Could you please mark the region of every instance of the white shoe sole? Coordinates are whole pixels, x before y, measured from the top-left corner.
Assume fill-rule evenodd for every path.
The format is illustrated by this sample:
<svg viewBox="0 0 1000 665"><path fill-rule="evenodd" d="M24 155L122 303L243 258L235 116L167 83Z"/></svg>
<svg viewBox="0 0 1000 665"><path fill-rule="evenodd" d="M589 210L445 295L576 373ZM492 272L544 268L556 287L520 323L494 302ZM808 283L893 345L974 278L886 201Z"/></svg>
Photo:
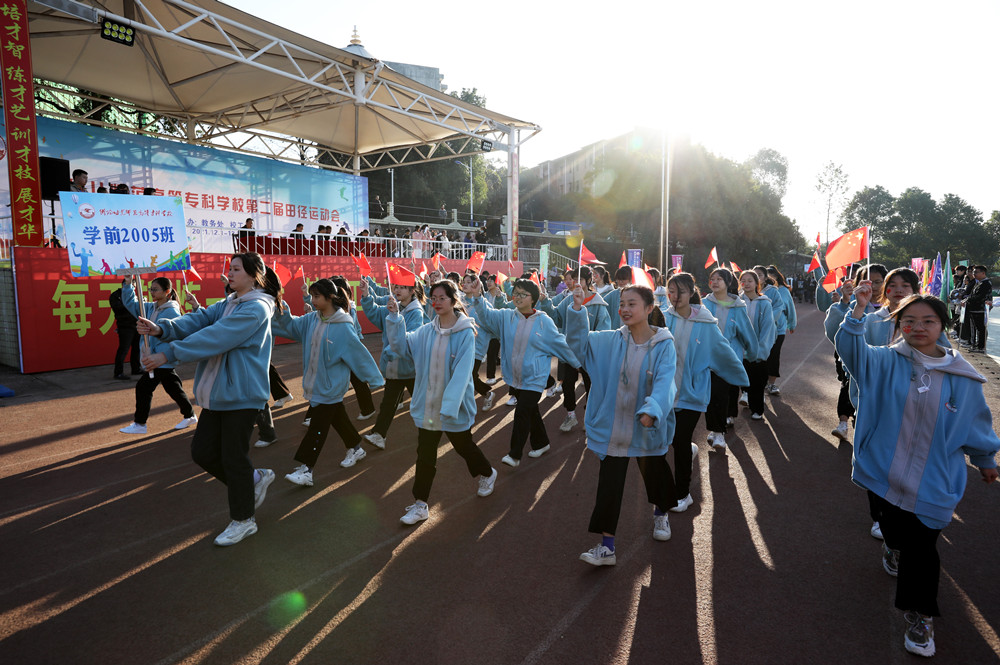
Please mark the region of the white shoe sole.
<svg viewBox="0 0 1000 665"><path fill-rule="evenodd" d="M357 417L358 422L359 421L363 421L368 420L375 416L376 415L376 411L372 411L371 413L367 414L362 414Z"/></svg>
<svg viewBox="0 0 1000 665"><path fill-rule="evenodd" d="M528 452L528 456L533 458L537 458L542 456L550 450L550 445L547 445L542 448L535 450L531 450Z"/></svg>

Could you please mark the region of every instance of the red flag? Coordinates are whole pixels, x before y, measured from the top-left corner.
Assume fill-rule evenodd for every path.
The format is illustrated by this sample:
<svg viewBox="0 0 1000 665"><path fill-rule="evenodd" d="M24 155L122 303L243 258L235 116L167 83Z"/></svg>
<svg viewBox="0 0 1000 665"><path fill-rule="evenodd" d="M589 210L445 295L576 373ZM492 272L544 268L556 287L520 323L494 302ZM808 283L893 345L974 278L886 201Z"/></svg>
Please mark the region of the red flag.
<svg viewBox="0 0 1000 665"><path fill-rule="evenodd" d="M619 265L618 268L625 266L627 262L626 257L627 250L623 250Z"/></svg>
<svg viewBox="0 0 1000 665"><path fill-rule="evenodd" d="M821 236L820 232L817 232L817 236L816 241L817 247L818 249L821 245Z"/></svg>
<svg viewBox="0 0 1000 665"><path fill-rule="evenodd" d="M582 264L594 264L605 265L605 263L599 260L590 250L585 247L585 245L581 238L580 257L579 262Z"/></svg>
<svg viewBox="0 0 1000 665"><path fill-rule="evenodd" d="M717 249L716 247L713 247L706 261L705 265L705 269L708 269L711 265L719 263Z"/></svg>
<svg viewBox="0 0 1000 665"><path fill-rule="evenodd" d="M736 263L731 261L730 265L734 273L734 274L739 275L741 271L739 267Z"/></svg>
<svg viewBox="0 0 1000 665"><path fill-rule="evenodd" d="M223 265L222 275L228 279L228 274L230 266L230 258L231 257L227 256L224 261L224 267Z"/></svg>
<svg viewBox="0 0 1000 665"><path fill-rule="evenodd" d="M811 262L806 272L811 272L821 267L820 260L819 261L818 251L814 251L813 257Z"/></svg>
<svg viewBox="0 0 1000 665"><path fill-rule="evenodd" d="M852 264L868 257L868 234L869 228L865 226L847 233L831 242L828 246L826 253L826 261L828 269L832 270L836 268Z"/></svg>
<svg viewBox="0 0 1000 665"><path fill-rule="evenodd" d="M202 278L193 265L183 272L186 273L186 277L199 282Z"/></svg>
<svg viewBox="0 0 1000 665"><path fill-rule="evenodd" d="M542 287L541 286L537 273L537 271L533 270L530 276L530 280L540 287Z"/></svg>
<svg viewBox="0 0 1000 665"><path fill-rule="evenodd" d="M372 275L372 269L366 258L362 255L354 256L352 253L350 256L358 268L362 277L367 277Z"/></svg>
<svg viewBox="0 0 1000 665"><path fill-rule="evenodd" d="M393 284L404 286L416 286L416 275L412 272L396 264L387 264L387 272Z"/></svg>
<svg viewBox="0 0 1000 665"><path fill-rule="evenodd" d="M510 275L514 275L515 271L515 267L512 261L509 258L508 263L509 273Z"/></svg>
<svg viewBox="0 0 1000 665"><path fill-rule="evenodd" d="M434 269L440 272L443 272L441 261L443 257L439 252L435 253L431 260L432 260L432 265Z"/></svg>
<svg viewBox="0 0 1000 665"><path fill-rule="evenodd" d="M426 264L426 262L422 261L422 270L419 274L422 280L426 281L427 280L428 270Z"/></svg>
<svg viewBox="0 0 1000 665"><path fill-rule="evenodd" d="M305 283L306 281L303 265L302 267L301 263L299 267L296 271L292 277L292 279L301 278Z"/></svg>
<svg viewBox="0 0 1000 665"><path fill-rule="evenodd" d="M838 288L839 284L845 273L842 267L838 267L826 275L821 284L824 290L829 293L833 293Z"/></svg>
<svg viewBox="0 0 1000 665"><path fill-rule="evenodd" d="M498 271L496 274L496 282L498 286L502 286L503 283L509 278L501 272Z"/></svg>
<svg viewBox="0 0 1000 665"><path fill-rule="evenodd" d="M473 253L467 264L466 269L475 271L478 275L482 270L485 259L485 253L480 251Z"/></svg>
<svg viewBox="0 0 1000 665"><path fill-rule="evenodd" d="M632 276L632 283L641 286L645 286L653 290L655 290L654 282L648 272L631 266Z"/></svg>
<svg viewBox="0 0 1000 665"><path fill-rule="evenodd" d="M273 269L277 276L282 286L286 285L292 278L292 273L284 266L274 261L273 264Z"/></svg>

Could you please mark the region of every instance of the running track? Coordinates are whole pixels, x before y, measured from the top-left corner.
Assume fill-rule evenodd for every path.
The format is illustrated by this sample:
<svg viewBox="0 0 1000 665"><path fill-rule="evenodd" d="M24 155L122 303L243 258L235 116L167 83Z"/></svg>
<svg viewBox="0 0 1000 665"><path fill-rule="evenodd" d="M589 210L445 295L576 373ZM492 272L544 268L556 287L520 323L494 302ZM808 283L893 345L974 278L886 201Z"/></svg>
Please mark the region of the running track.
<svg viewBox="0 0 1000 665"><path fill-rule="evenodd" d="M832 439L837 391L830 345L821 334L821 314L801 304L799 332L785 339L781 398L769 399L764 424L739 418L727 455L707 451L701 426L691 510L670 517L674 537L667 543L652 542L650 513L633 466L619 527L617 567L594 569L576 558L598 540L585 531L596 485L598 461L585 450L582 431L558 432L564 413L557 399L542 400L543 414L554 444L550 454L512 469L498 464L507 447L513 411L501 400L477 422L475 437L501 473L492 497L479 498L460 458L443 442L431 503L431 520L411 529L397 523L409 503L416 430L407 412L398 414L385 451L372 450L354 469L341 469L342 445L332 432L317 470L315 488L298 488L281 477L291 469L305 407L300 398L275 413L280 440L272 447L252 452L256 463L279 474L257 516L260 533L231 548L215 548L211 540L229 522L224 490L189 461L190 431L174 432L179 415L162 390L155 393L148 437L120 435L133 407L132 385L109 380L110 366L30 376L0 369L0 383L16 389L17 397L2 400L0 442L0 663L146 664L191 663L486 663L513 664L722 663L905 663L919 660L902 650L902 618L892 606L894 582L881 570L879 542L870 537L865 495L849 481L851 446ZM943 563L940 597L944 617L937 621L937 663L1000 663L1000 593L995 509L1000 487L984 485L970 466L968 491L939 545ZM295 394L300 393L300 350L291 344L277 349L274 360ZM996 364L981 355L970 360L992 380L986 389L991 404L1000 405ZM193 366L180 371L190 392ZM346 401L352 417L358 410L352 393ZM377 351L377 335L365 341Z"/></svg>

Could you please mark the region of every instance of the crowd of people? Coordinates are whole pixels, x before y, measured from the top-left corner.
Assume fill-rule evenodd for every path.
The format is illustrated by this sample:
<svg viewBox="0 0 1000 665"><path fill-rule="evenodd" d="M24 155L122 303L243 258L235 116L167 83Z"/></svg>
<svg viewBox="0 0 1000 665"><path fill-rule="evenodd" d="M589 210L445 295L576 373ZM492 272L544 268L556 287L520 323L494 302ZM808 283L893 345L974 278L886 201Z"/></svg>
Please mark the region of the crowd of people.
<svg viewBox="0 0 1000 665"><path fill-rule="evenodd" d="M635 285L627 265L613 274L585 266L562 273L562 292L551 296L534 273L501 282L492 274L432 272L426 282L391 265L386 286L363 278L355 294L342 276L319 279L303 290L306 314L294 317L284 305L279 280L256 253L241 253L231 258L227 299L178 317L169 280L160 283L145 311L136 311L138 333L151 335L155 344L141 364L153 376L136 389L135 426L143 425L153 387L161 381L182 412L184 426L197 425L191 447L194 461L227 486L231 521L214 543L230 546L257 532L256 514L276 473L254 467L249 454L254 426L262 428L256 447L274 443L267 402L276 373L270 363L273 334L302 343L302 394L309 404L303 437L286 480L307 488L331 426L345 445L344 468L366 459L365 445L386 449L394 419L409 392L409 412L418 431L411 502L399 520L409 526L428 519L439 442L444 433L464 461L480 498L493 494L501 467L519 467L526 446L532 460L548 454L552 445L539 411L540 400L562 394L563 433L578 427L579 378L587 397L583 421L587 447L600 461L589 531L601 540L579 558L594 567L616 565L615 537L630 458L636 460L651 508L651 537L659 542L671 539L669 513L683 513L695 503L690 491L695 427L704 413L710 449L725 455L727 433L744 404L754 422L765 419L764 399L779 397L782 341L798 327L793 293L777 266L756 266L737 275L722 266L710 272L704 296L690 273L650 271L656 288ZM842 388L835 436L847 440L847 421L855 420L853 481L868 494L873 536L882 540L881 566L897 579L896 605L906 618L905 649L924 656L934 655L933 617L937 615L938 537L964 492L966 455L989 483L998 478L994 457L1000 446L981 387L985 380L948 343L949 305L919 292L911 269L870 266L853 269L830 299L816 298L827 309L826 329L834 346ZM478 414L496 408L497 364L515 414L508 452L494 466L477 445L472 432ZM197 362L193 394L202 411L196 419L171 365L182 361ZM357 305L383 336L378 363L361 342ZM376 418L369 432L360 433L342 403L352 385L360 405L359 421ZM975 313L978 280L963 298L967 314ZM384 387L377 416L370 389ZM137 304L126 283L123 302L135 311Z"/></svg>

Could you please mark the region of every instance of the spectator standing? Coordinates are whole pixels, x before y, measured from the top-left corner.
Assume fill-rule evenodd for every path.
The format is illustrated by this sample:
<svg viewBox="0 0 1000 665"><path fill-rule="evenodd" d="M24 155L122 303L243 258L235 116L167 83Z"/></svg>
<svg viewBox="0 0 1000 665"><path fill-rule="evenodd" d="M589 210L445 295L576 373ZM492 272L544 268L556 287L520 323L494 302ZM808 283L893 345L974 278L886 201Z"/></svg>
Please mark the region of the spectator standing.
<svg viewBox="0 0 1000 665"><path fill-rule="evenodd" d="M87 192L86 186L88 181L88 174L85 170L79 169L75 169L72 173L72 181L70 186L70 190L76 192Z"/></svg>

